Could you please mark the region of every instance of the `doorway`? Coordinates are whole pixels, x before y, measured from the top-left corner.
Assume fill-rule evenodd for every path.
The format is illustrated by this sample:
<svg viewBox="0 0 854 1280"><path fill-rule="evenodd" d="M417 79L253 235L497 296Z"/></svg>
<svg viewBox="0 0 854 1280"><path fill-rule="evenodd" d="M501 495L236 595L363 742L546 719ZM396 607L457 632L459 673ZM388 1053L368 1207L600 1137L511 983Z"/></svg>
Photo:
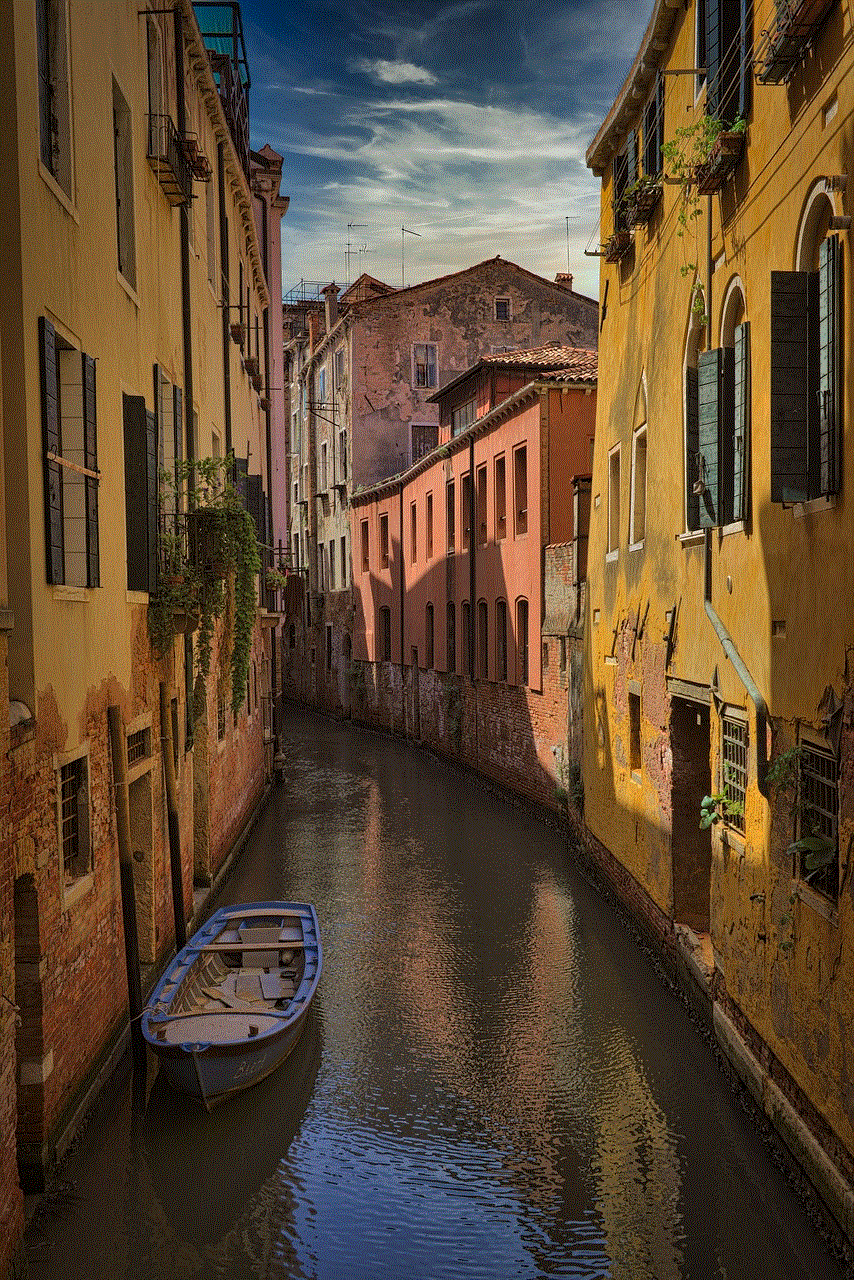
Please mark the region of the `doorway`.
<svg viewBox="0 0 854 1280"><path fill-rule="evenodd" d="M671 706L672 794L672 839L673 909L675 921L686 925L697 934L709 933L710 924L711 858L711 829L699 829L700 807L703 797L709 794L711 783L710 756L710 714L708 705L674 696Z"/></svg>

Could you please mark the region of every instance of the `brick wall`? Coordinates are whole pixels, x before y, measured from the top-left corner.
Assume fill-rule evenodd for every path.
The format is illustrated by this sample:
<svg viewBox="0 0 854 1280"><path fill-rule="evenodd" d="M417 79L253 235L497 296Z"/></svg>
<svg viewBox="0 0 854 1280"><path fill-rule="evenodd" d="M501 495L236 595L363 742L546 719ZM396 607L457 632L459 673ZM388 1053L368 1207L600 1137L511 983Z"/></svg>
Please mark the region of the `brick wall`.
<svg viewBox="0 0 854 1280"><path fill-rule="evenodd" d="M15 860L10 824L7 819L0 828L0 1275L5 1274L11 1263L23 1228L23 1202L18 1176L16 1153L17 1111L16 1086L16 1038L14 934L14 894ZM0 807L0 813L8 814L11 802L11 775L9 765L10 739L6 632L0 631Z"/></svg>

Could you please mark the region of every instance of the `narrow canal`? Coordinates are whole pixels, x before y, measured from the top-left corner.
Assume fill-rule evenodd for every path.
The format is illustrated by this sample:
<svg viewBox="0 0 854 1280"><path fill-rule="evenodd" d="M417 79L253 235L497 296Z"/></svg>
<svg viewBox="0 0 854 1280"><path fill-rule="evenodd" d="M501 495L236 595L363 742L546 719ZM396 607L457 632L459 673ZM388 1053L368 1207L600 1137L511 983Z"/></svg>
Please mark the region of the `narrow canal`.
<svg viewBox="0 0 854 1280"><path fill-rule="evenodd" d="M558 834L455 770L400 742L295 710L286 728L287 771L223 894L223 902L276 897L314 900L326 950L323 976L307 1030L288 1062L269 1080L207 1115L154 1079L144 1117L132 1122L128 1078L115 1078L28 1232L29 1280L113 1278L291 1277L309 1280L458 1280L570 1276L585 1280L818 1279L842 1275L682 1004L569 859Z"/></svg>

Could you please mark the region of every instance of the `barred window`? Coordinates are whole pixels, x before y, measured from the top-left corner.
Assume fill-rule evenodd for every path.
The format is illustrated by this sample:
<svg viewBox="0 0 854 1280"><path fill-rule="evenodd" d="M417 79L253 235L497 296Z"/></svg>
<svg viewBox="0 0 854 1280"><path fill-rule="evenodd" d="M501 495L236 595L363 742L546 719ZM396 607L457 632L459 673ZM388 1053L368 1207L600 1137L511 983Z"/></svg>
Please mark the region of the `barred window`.
<svg viewBox="0 0 854 1280"><path fill-rule="evenodd" d="M127 761L128 768L150 756L150 728L144 728L127 736Z"/></svg>
<svg viewBox="0 0 854 1280"><path fill-rule="evenodd" d="M61 765L59 782L60 792L60 841L63 878L67 884L87 874L91 870L89 829L88 763L86 755Z"/></svg>
<svg viewBox="0 0 854 1280"><path fill-rule="evenodd" d="M726 795L723 816L726 823L741 833L744 833L744 808L747 786L747 758L748 736L747 724L741 720L724 715L722 723L723 736L722 747L723 775L723 785L721 789Z"/></svg>
<svg viewBox="0 0 854 1280"><path fill-rule="evenodd" d="M802 743L799 757L798 840L817 836L837 852L825 866L811 867L810 862L816 855L816 850L804 849L798 851L797 876L812 888L833 900L838 896L838 775L836 759L831 753L811 744Z"/></svg>

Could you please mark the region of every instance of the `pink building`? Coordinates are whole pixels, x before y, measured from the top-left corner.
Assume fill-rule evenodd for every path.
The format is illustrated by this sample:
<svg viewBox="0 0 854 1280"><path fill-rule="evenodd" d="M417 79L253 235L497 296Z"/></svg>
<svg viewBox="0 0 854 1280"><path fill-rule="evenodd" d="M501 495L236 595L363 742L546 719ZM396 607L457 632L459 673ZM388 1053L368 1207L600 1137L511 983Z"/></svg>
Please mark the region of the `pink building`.
<svg viewBox="0 0 854 1280"><path fill-rule="evenodd" d="M552 805L566 779L569 618L576 615L587 517L586 484L595 419L596 352L554 347L486 358L436 396L444 442L399 476L354 494L351 499L354 605L353 660L364 665L352 691L352 715L405 731ZM546 549L569 545L571 570L547 584L547 569L555 560ZM457 410L474 400L476 417L460 426ZM548 631L547 614L562 618L560 635ZM497 404L492 397L518 385Z"/></svg>

